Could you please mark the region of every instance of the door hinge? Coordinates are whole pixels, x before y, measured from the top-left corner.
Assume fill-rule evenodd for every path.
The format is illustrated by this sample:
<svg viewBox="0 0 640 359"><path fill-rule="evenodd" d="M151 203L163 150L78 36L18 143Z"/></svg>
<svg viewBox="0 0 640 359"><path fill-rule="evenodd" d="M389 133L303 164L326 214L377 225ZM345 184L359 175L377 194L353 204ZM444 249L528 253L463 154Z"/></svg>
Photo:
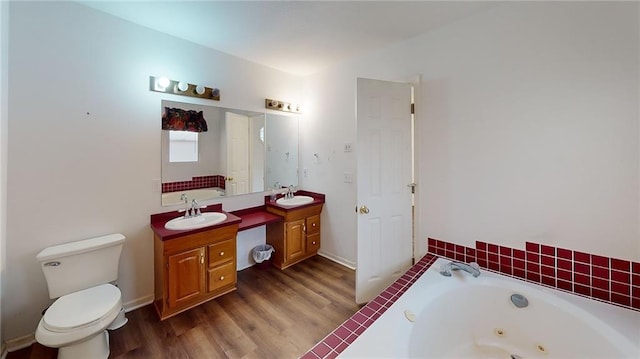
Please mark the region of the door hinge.
<svg viewBox="0 0 640 359"><path fill-rule="evenodd" d="M413 103L411 103L411 114L415 114L415 104Z"/></svg>
<svg viewBox="0 0 640 359"><path fill-rule="evenodd" d="M409 187L412 194L415 194L415 192L417 184L415 183L411 183L407 185Z"/></svg>

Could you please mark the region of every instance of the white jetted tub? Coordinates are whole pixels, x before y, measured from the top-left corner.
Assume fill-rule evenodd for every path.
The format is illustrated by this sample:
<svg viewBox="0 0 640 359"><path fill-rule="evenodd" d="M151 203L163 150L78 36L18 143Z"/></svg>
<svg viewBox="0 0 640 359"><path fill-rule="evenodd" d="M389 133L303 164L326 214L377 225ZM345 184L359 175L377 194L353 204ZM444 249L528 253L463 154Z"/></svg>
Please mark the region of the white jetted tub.
<svg viewBox="0 0 640 359"><path fill-rule="evenodd" d="M205 188L162 193L162 205L166 206L182 204L185 202L179 198L182 194L186 194L189 201L194 199L198 201L224 196L224 190L220 189L216 187L217 188Z"/></svg>
<svg viewBox="0 0 640 359"><path fill-rule="evenodd" d="M340 358L501 358L512 359L545 358L640 358L640 312L634 311L518 280L483 270L478 278L463 271L454 271L450 278L440 274L441 266L451 261L440 258L385 312L339 355ZM519 309L514 302L522 307L523 303L521 297L511 297L515 294L524 297L529 304Z"/></svg>

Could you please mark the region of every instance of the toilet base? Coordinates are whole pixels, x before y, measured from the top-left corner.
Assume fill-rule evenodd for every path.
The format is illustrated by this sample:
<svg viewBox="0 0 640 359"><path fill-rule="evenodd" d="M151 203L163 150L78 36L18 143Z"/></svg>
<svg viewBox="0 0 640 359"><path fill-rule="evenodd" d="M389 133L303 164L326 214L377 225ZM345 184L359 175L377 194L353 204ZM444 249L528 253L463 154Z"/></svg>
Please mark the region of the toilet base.
<svg viewBox="0 0 640 359"><path fill-rule="evenodd" d="M122 327L128 322L128 318L126 318L124 309L123 306L120 310L118 315L115 320L111 323L109 327L106 328L109 330L114 330L118 329Z"/></svg>
<svg viewBox="0 0 640 359"><path fill-rule="evenodd" d="M90 339L74 345L59 348L58 355L58 359L75 359L80 358L103 359L107 359L110 353L109 344L109 338L107 330L105 330Z"/></svg>

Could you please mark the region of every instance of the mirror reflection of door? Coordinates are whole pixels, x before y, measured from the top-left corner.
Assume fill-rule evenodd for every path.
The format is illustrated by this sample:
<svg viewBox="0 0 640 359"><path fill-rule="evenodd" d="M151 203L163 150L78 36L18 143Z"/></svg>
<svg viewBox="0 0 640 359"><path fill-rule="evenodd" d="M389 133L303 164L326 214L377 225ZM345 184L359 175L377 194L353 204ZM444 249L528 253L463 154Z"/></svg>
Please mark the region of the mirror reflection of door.
<svg viewBox="0 0 640 359"><path fill-rule="evenodd" d="M249 117L230 112L225 112L225 120L227 140L226 176L226 184L225 188L228 195L237 195L249 193L250 184L249 157Z"/></svg>
<svg viewBox="0 0 640 359"><path fill-rule="evenodd" d="M250 188L249 192L261 192L266 190L265 185L265 116L261 115L250 116L249 121L249 153L250 163L249 168L250 176Z"/></svg>

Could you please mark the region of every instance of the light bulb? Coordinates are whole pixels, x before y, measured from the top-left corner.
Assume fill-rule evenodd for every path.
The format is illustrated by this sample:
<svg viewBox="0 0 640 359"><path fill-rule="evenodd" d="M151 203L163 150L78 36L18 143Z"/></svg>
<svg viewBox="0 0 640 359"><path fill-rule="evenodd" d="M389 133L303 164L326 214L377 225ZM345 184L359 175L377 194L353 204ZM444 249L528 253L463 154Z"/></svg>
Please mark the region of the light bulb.
<svg viewBox="0 0 640 359"><path fill-rule="evenodd" d="M170 81L168 78L164 77L160 77L157 81L156 83L158 88L162 90L164 90L170 85Z"/></svg>
<svg viewBox="0 0 640 359"><path fill-rule="evenodd" d="M185 82L181 81L178 84L178 90L183 92L187 90L189 86L189 84Z"/></svg>

